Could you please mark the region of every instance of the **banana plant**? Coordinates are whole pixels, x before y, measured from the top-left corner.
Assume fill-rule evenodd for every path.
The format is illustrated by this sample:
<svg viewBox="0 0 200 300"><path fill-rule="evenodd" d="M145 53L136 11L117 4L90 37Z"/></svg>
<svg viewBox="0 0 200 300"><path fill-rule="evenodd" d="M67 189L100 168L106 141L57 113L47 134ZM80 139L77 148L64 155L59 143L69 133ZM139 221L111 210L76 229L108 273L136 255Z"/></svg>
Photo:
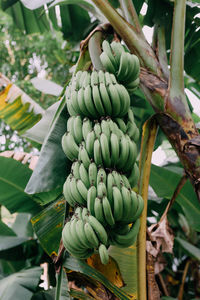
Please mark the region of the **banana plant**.
<svg viewBox="0 0 200 300"><path fill-rule="evenodd" d="M136 54L140 63L140 89L134 90L131 99L138 128L143 128L140 143L140 177L135 191L142 195L144 202L144 209L140 219L141 224L137 242L128 248L122 249L111 247L109 251L109 261L110 269L103 266L97 253L84 261L73 257L64 249L61 234L65 222L72 214L73 200L70 205L70 195L66 196L67 204L62 196L62 188L71 168L71 160L76 152L76 147L70 148L73 144L68 142L64 154L61 147L61 138L65 134L70 111L69 105L65 106L64 89L54 115L43 142L39 161L26 187L25 192L37 198L37 202L46 207L31 219L33 228L42 246L54 262L56 269L57 286L55 292L55 299L75 298L84 299L116 298L121 299L160 299L160 291L166 300L171 296L180 299L190 299L182 293L184 285L188 288L185 279L190 270L190 265L198 266L198 249L192 243L198 246L199 240L197 233L200 229L199 219L200 211L198 200L200 196L199 173L199 133L195 123L195 119L184 90L184 69L187 73L186 86L199 94L199 73L193 60L199 45L198 33L198 7L179 0L173 2L148 1L148 8L144 17L140 12L144 1L107 1L103 0L81 1L40 1L35 6L27 1L13 1L11 7L13 11L16 4L22 8L21 2L30 9L37 9L45 4L55 29L55 6L60 4L61 30L65 38L74 43L84 40L81 44L80 58L76 66L76 77L79 71L89 70L92 64L96 70L106 70L105 54L103 60L102 40L116 40L123 47L125 53ZM178 282L180 286L177 293L167 287L162 276L169 282L169 275L175 281L173 272L162 275L160 271L154 274L156 267L164 268L164 263L158 263L158 257L163 255L159 245L173 244L173 236L166 224L166 214L173 228L183 228L175 240L174 253L178 252L177 243L181 246L182 253L189 253L190 261L182 261L183 276ZM151 166L152 151L163 141L163 132L171 144L179 159L179 164L169 164L165 167ZM147 216L161 218L157 225L163 238L159 240L154 231L147 230ZM154 27L153 40L151 46L146 39L141 27L146 24ZM42 120L31 129L30 138L34 136L38 140L38 128L43 127ZM81 29L78 33L72 22L77 19L79 15ZM149 183L157 195L152 196L148 194ZM78 288L76 284L81 282L87 291ZM94 15L95 21L91 22L88 12ZM108 155L105 154L106 167L109 167ZM173 250L165 247L167 253ZM68 95L69 86L65 86ZM107 23L95 25L103 21ZM53 199L48 193L54 194ZM196 85L191 83L196 79ZM191 68L190 62L195 65ZM193 296L198 295L198 290Z"/></svg>

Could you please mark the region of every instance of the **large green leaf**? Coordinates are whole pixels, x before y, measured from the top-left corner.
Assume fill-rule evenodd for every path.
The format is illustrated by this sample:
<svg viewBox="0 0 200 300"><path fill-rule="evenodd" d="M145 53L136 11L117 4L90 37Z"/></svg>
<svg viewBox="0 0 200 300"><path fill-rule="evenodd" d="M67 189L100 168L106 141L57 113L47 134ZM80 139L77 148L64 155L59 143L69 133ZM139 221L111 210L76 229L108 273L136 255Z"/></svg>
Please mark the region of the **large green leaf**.
<svg viewBox="0 0 200 300"><path fill-rule="evenodd" d="M35 194L37 193L48 192L59 188L61 193L63 184L69 171L71 164L64 153L61 146L61 139L63 135L66 131L68 114L65 104L64 96L55 115L48 134L43 144L41 151L40 157L32 175L26 187L25 191L30 194ZM45 204L53 200L51 199L46 199ZM44 205L44 200L40 202Z"/></svg>
<svg viewBox="0 0 200 300"><path fill-rule="evenodd" d="M62 26L62 30L64 38L72 42L78 42L86 37L86 28L91 24L90 17L87 11L80 7L79 6L70 4L71 5L64 5L60 6L60 11Z"/></svg>
<svg viewBox="0 0 200 300"><path fill-rule="evenodd" d="M113 246L112 245L109 249L109 255L114 258L118 265L124 282L124 287L121 289L135 297L132 298L137 299L137 249L135 244L133 247L125 248L120 248Z"/></svg>
<svg viewBox="0 0 200 300"><path fill-rule="evenodd" d="M40 210L39 205L35 202L33 197L24 192L24 189L32 173L32 171L25 165L11 158L0 157L0 167L1 165L0 172L0 204L5 206L11 213L18 212L28 212L33 214Z"/></svg>
<svg viewBox="0 0 200 300"><path fill-rule="evenodd" d="M160 167L152 165L151 169L150 184L154 190L158 197L170 199L172 196L178 183L180 180L181 176L178 174L164 168L165 167ZM176 199L176 201L182 208L192 228L200 232L200 205L198 201L195 193L192 186L188 180L181 190Z"/></svg>
<svg viewBox="0 0 200 300"><path fill-rule="evenodd" d="M196 247L190 243L186 241L179 237L175 238L175 239L184 249L188 253L193 257L200 261L200 249Z"/></svg>
<svg viewBox="0 0 200 300"><path fill-rule="evenodd" d="M80 273L90 277L94 280L96 281L96 280L103 284L106 287L117 297L121 300L129 300L132 298L128 294L117 287L113 284L107 279L98 271L91 267L83 261L81 260L75 259L75 258L71 256L67 256L63 263L63 266L69 270L72 270Z"/></svg>
<svg viewBox="0 0 200 300"><path fill-rule="evenodd" d="M49 256L58 254L58 252L61 236L63 224L65 216L65 200L62 198L47 207L40 213L32 218L31 223L32 221L33 228L39 240L41 245L47 253Z"/></svg>
<svg viewBox="0 0 200 300"><path fill-rule="evenodd" d="M34 292L35 292L39 282L42 271L43 270L39 267L34 267L36 268L32 268L15 273L1 280L0 281L0 299L3 300L23 300L21 299L27 300L31 299L32 296Z"/></svg>
<svg viewBox="0 0 200 300"><path fill-rule="evenodd" d="M40 32L42 33L46 31L46 30L50 30L50 24L46 16L47 15L43 13L43 8L39 8L33 11L32 11L28 9L19 1L10 7L6 9L6 12L10 14L12 17L15 24L19 29L28 34L31 34L36 32Z"/></svg>

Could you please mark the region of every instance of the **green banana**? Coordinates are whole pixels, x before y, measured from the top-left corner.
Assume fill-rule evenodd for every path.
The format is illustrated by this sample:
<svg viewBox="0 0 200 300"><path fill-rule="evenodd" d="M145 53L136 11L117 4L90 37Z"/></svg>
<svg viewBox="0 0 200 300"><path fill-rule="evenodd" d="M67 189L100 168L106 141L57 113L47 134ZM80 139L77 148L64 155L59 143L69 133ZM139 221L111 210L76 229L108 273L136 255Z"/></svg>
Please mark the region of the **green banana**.
<svg viewBox="0 0 200 300"><path fill-rule="evenodd" d="M111 155L110 153L111 158L111 162L112 166L115 166L117 163L119 159L119 155L120 151L119 142L117 135L115 133L111 133L110 141Z"/></svg>
<svg viewBox="0 0 200 300"><path fill-rule="evenodd" d="M101 132L105 134L108 140L110 139L111 132L110 129L108 122L108 121L103 119L101 122L100 127L101 125Z"/></svg>
<svg viewBox="0 0 200 300"><path fill-rule="evenodd" d="M90 163L90 159L88 153L83 145L82 144L79 148L80 159L84 165L87 170L89 166L91 162Z"/></svg>
<svg viewBox="0 0 200 300"><path fill-rule="evenodd" d="M113 213L115 221L117 221L121 220L123 213L123 201L121 193L119 189L115 186L113 186L113 204L114 208L113 209Z"/></svg>
<svg viewBox="0 0 200 300"><path fill-rule="evenodd" d="M71 133L74 137L76 143L79 144L80 144L83 138L82 131L82 118L80 116L76 116L74 119L73 124L73 131Z"/></svg>
<svg viewBox="0 0 200 300"><path fill-rule="evenodd" d="M97 248L99 246L99 242L97 237L91 225L89 224L91 223L86 222L84 226L84 230L87 238L93 246L95 248Z"/></svg>
<svg viewBox="0 0 200 300"><path fill-rule="evenodd" d="M99 122L95 122L94 129L95 134L96 138L98 138L99 140L100 136L101 132L102 134L100 123Z"/></svg>
<svg viewBox="0 0 200 300"><path fill-rule="evenodd" d="M95 186L91 186L88 191L87 196L87 208L94 217L95 214L94 207L95 201L96 196L97 198L97 190Z"/></svg>
<svg viewBox="0 0 200 300"><path fill-rule="evenodd" d="M100 96L99 86L95 85L93 85L92 88L92 95L94 104L97 111L99 115L104 116L106 115L102 102L101 95Z"/></svg>
<svg viewBox="0 0 200 300"><path fill-rule="evenodd" d="M106 53L109 58L115 69L116 70L118 68L116 62L114 55L113 55L111 47L108 41L104 40L102 44L102 48L105 53Z"/></svg>
<svg viewBox="0 0 200 300"><path fill-rule="evenodd" d="M118 234L114 233L114 241L120 246L124 247L128 247L132 245L133 245L136 240L138 232L139 232L140 224L140 219L137 219L135 223L134 223L130 229L130 230L127 234L123 235Z"/></svg>
<svg viewBox="0 0 200 300"><path fill-rule="evenodd" d="M86 138L86 149L90 157L93 157L94 146L95 136L94 130L93 130L89 132Z"/></svg>
<svg viewBox="0 0 200 300"><path fill-rule="evenodd" d="M93 71L91 74L91 86L98 85L99 81L98 75L97 71Z"/></svg>
<svg viewBox="0 0 200 300"><path fill-rule="evenodd" d="M99 249L98 249L100 257L102 264L106 265L109 261L109 258L108 251L105 245L103 244L102 243L99 247Z"/></svg>
<svg viewBox="0 0 200 300"><path fill-rule="evenodd" d="M107 197L105 195L102 200L102 203L104 215L106 223L111 226L114 226L115 222L112 211L111 206Z"/></svg>
<svg viewBox="0 0 200 300"><path fill-rule="evenodd" d="M78 179L77 182L77 188L80 194L84 200L85 201L84 205L86 204L87 200L87 195L88 191L86 187L82 181L83 180Z"/></svg>
<svg viewBox="0 0 200 300"><path fill-rule="evenodd" d="M70 187L71 193L76 202L77 203L81 205L85 205L85 200L86 202L87 196L85 199L79 191L78 187L77 182L81 180L77 179L74 179L76 178L72 177L70 183Z"/></svg>
<svg viewBox="0 0 200 300"><path fill-rule="evenodd" d="M78 92L77 98L79 107L80 109L80 113L82 116L89 117L87 116L91 117L92 116L90 112L87 109L84 99L84 90L82 87Z"/></svg>
<svg viewBox="0 0 200 300"><path fill-rule="evenodd" d="M70 179L70 175L69 175L66 180L63 186L63 194L66 200L69 204L70 206L74 207L75 203L73 197L72 198L71 192L69 186Z"/></svg>
<svg viewBox="0 0 200 300"><path fill-rule="evenodd" d="M87 189L88 187L89 189L90 185L89 179L88 172L84 166L82 162L80 165L79 172L81 181L83 182Z"/></svg>
<svg viewBox="0 0 200 300"><path fill-rule="evenodd" d="M99 138L97 138L94 143L94 161L95 163L98 167L103 165L101 152L101 148L100 143L98 139Z"/></svg>
<svg viewBox="0 0 200 300"><path fill-rule="evenodd" d="M107 71L111 73L115 73L115 68L112 62L106 52L102 52L100 56L100 58L101 62L106 70Z"/></svg>
<svg viewBox="0 0 200 300"><path fill-rule="evenodd" d="M95 185L96 187L97 181L97 167L96 163L92 162L89 166L88 172L89 176L89 180L91 185Z"/></svg>
<svg viewBox="0 0 200 300"><path fill-rule="evenodd" d="M84 96L85 106L86 106L88 113L89 111L91 116L94 120L95 119L99 117L99 115L95 107L93 100L92 91L92 87L89 85L85 88L84 92Z"/></svg>
<svg viewBox="0 0 200 300"><path fill-rule="evenodd" d="M110 97L107 89L106 84L102 83L100 83L99 87L99 91L101 99L102 104L105 110L105 114L109 116L112 116L112 105Z"/></svg>
<svg viewBox="0 0 200 300"><path fill-rule="evenodd" d="M121 191L123 202L123 214L122 218L125 222L126 220L128 215L131 209L131 194L130 190L129 190L124 186L122 186Z"/></svg>
<svg viewBox="0 0 200 300"><path fill-rule="evenodd" d="M115 118L114 120L117 124L120 130L125 134L127 131L127 126L122 118Z"/></svg>
<svg viewBox="0 0 200 300"><path fill-rule="evenodd" d="M118 68L119 68L120 60L122 53L125 52L124 48L121 44L120 42L113 41L111 44L111 48L114 54L115 58Z"/></svg>
<svg viewBox="0 0 200 300"><path fill-rule="evenodd" d="M98 78L99 84L103 83L104 85L106 83L105 78L105 72L101 70L99 70L98 74Z"/></svg>
<svg viewBox="0 0 200 300"><path fill-rule="evenodd" d="M71 170L72 174L76 179L80 179L79 169L80 167L80 163L78 160L74 162L73 163L71 167Z"/></svg>
<svg viewBox="0 0 200 300"><path fill-rule="evenodd" d="M120 63L119 68L117 73L117 77L118 81L123 81L124 75L125 73L126 75L128 68L129 70L129 65L128 54L127 52L123 52L121 55L120 59Z"/></svg>
<svg viewBox="0 0 200 300"><path fill-rule="evenodd" d="M115 184L114 179L112 173L109 173L107 176L107 197L110 203L112 210L113 208L113 185Z"/></svg>
<svg viewBox="0 0 200 300"><path fill-rule="evenodd" d="M98 237L98 238L102 243L106 245L108 240L108 237L106 232L103 226L94 216L90 215L88 217L88 221L92 227Z"/></svg>
<svg viewBox="0 0 200 300"><path fill-rule="evenodd" d="M89 132L91 132L93 128L92 127L92 122L89 120L91 119L85 118L83 120L82 130L82 134L85 141L86 141L87 136Z"/></svg>
<svg viewBox="0 0 200 300"><path fill-rule="evenodd" d="M102 201L103 200L98 197L96 197L94 207L95 217L102 225L106 224L104 217L103 210Z"/></svg>
<svg viewBox="0 0 200 300"><path fill-rule="evenodd" d="M99 198L101 198L107 195L107 189L105 183L102 181L98 183L97 188L97 194Z"/></svg>
<svg viewBox="0 0 200 300"><path fill-rule="evenodd" d="M101 152L103 161L103 165L106 167L110 167L111 165L110 151L109 146L108 140L105 134L103 132L100 136L100 140Z"/></svg>
<svg viewBox="0 0 200 300"><path fill-rule="evenodd" d="M129 153L129 142L126 135L123 135L120 141L120 158L117 163L116 165L119 170L123 169L123 168L126 164L128 159Z"/></svg>
<svg viewBox="0 0 200 300"><path fill-rule="evenodd" d="M97 186L100 182L104 182L105 185L106 183L106 178L107 176L105 171L104 168L100 168L98 171L97 176Z"/></svg>

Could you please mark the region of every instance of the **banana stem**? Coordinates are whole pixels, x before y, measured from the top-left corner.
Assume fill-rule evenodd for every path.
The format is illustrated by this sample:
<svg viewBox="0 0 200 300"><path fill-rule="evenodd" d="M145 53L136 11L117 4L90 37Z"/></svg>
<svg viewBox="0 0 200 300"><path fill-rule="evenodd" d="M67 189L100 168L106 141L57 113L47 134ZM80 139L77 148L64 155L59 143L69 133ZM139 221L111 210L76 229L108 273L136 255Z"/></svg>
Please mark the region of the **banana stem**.
<svg viewBox="0 0 200 300"><path fill-rule="evenodd" d="M132 0L120 0L121 8L124 14L125 18L131 25L135 26L136 29L139 34L140 32L143 36L143 33L140 24L138 16L133 3Z"/></svg>
<svg viewBox="0 0 200 300"><path fill-rule="evenodd" d="M139 193L143 198L144 202L144 207L143 212L140 218L141 224L138 239L137 253L138 257L138 300L147 300L146 279L146 225L147 211L148 191L149 179L150 175L151 163L152 154L156 137L158 125L154 117L153 117L146 121L143 127L142 140L141 146L140 161L139 165L140 169Z"/></svg>
<svg viewBox="0 0 200 300"><path fill-rule="evenodd" d="M96 31L91 37L89 40L88 47L92 63L95 69L99 71L99 70L103 70L104 68L99 57L102 51L101 48L101 43L102 37L103 35L101 31Z"/></svg>
<svg viewBox="0 0 200 300"><path fill-rule="evenodd" d="M144 38L135 31L133 27L124 19L122 17L109 3L108 1L102 0L92 0L94 4L98 7L109 21L115 30L121 37L124 41L131 52L136 54L140 58L141 64L149 69L153 74L161 75L161 71L156 57L154 52L150 46Z"/></svg>

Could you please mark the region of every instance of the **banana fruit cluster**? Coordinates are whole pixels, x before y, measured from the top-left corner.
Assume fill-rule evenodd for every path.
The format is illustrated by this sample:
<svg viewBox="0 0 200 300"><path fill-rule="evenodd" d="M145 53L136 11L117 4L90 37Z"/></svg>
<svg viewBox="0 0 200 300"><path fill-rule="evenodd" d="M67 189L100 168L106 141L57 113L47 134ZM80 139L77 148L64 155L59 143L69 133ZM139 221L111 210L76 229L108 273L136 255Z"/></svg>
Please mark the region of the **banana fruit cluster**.
<svg viewBox="0 0 200 300"><path fill-rule="evenodd" d="M62 239L66 249L74 256L80 259L84 259L89 257L93 254L95 249L98 249L102 263L107 265L109 258L108 252L106 246L108 242L108 236L104 228L100 222L96 218L89 214L88 209L79 207L75 211L73 217L66 224L62 232Z"/></svg>
<svg viewBox="0 0 200 300"><path fill-rule="evenodd" d="M89 72L83 71L78 71L76 75L72 79L72 80L67 89L66 95L67 101L67 107L70 115L75 116L79 115L83 117L88 117L92 119L98 119L103 116L121 117L126 114L130 105L130 97L128 92L124 85L118 83L114 75L108 72L98 71L100 72L94 71L90 74Z"/></svg>
<svg viewBox="0 0 200 300"><path fill-rule="evenodd" d="M139 219L144 205L142 197L136 193L132 189L137 183L139 176L139 170L136 162L137 154L137 148L136 144L139 138L139 131L135 123L133 111L130 105L130 96L139 82L139 62L137 58L124 50L123 46L119 43L104 41L102 45L103 51L100 57L106 71L94 71L90 72L84 71L78 71L69 84L66 94L66 102L70 117L67 122L67 131L62 138L62 148L68 159L72 161L71 171L66 180L63 187L63 193L66 200L74 209L74 213L70 220L64 226L62 236L64 246L74 256L81 259L87 258L95 252L99 253L102 263L107 265L109 258L107 249L111 244L120 247L128 247L133 244L136 239L140 225Z"/></svg>
<svg viewBox="0 0 200 300"><path fill-rule="evenodd" d="M131 96L138 86L140 81L139 82L140 65L139 60L137 56L125 51L125 48L119 43L114 41L110 44L109 45L108 41L104 40L102 44L102 47L103 51L100 56L101 61L106 71L110 72L114 74L115 74L117 81L121 83L125 86Z"/></svg>

